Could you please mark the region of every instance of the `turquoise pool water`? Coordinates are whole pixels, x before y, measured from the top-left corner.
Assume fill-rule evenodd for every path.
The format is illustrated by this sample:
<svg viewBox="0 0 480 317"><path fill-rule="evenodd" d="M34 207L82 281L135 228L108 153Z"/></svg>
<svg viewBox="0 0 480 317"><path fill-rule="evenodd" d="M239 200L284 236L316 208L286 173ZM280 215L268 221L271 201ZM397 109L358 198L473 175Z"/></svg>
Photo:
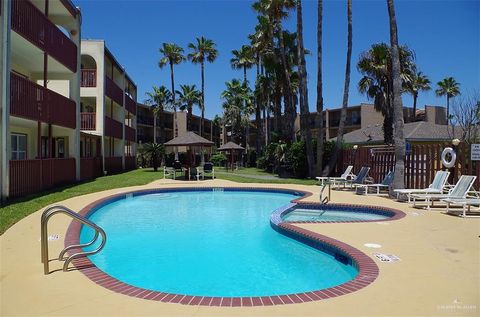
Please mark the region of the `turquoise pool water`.
<svg viewBox="0 0 480 317"><path fill-rule="evenodd" d="M354 267L338 262L333 256L282 235L271 228L269 220L271 212L299 196L281 193L249 191L226 191L222 192L206 191L176 192L141 195L112 202L97 210L88 217L106 231L108 241L103 251L89 258L95 265L108 274L128 284L152 290L186 295L234 297L241 296L265 296L304 292L332 287L353 279L359 273ZM80 241L87 242L94 234L88 227L82 227Z"/></svg>
<svg viewBox="0 0 480 317"><path fill-rule="evenodd" d="M369 221L384 220L392 217L387 215L356 211L332 210L310 209L305 209L299 208L288 213L282 217L283 221L288 222L308 221L323 222L327 222L336 221L340 222L351 221Z"/></svg>

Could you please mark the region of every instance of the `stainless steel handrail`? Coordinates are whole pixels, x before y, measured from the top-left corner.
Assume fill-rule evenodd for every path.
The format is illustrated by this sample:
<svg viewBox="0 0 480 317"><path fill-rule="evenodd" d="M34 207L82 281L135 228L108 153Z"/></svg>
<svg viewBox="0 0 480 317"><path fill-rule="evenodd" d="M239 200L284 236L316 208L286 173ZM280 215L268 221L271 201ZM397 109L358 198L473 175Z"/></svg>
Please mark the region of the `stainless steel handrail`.
<svg viewBox="0 0 480 317"><path fill-rule="evenodd" d="M57 206L52 206L44 210L41 217L41 260L44 265L44 274L46 275L50 273L49 269L48 242L48 220L54 215L58 213L62 213L67 215L83 224L88 226L95 230L95 234L93 238L89 243L72 245L66 247L60 252L58 260L65 261L63 267L63 271L67 271L71 261L77 258L95 254L102 250L105 245L107 240L105 232L103 229L84 217L72 210L64 206L56 205ZM83 251L75 253L70 256L65 258L65 254L68 250L90 246L97 240L99 235L103 236L100 244L96 249L89 251Z"/></svg>
<svg viewBox="0 0 480 317"><path fill-rule="evenodd" d="M325 204L326 204L329 202L331 195L331 186L330 179L328 179L327 182L324 182L321 188L320 195L320 203ZM324 197L323 198L323 193L325 189L328 185L328 194Z"/></svg>

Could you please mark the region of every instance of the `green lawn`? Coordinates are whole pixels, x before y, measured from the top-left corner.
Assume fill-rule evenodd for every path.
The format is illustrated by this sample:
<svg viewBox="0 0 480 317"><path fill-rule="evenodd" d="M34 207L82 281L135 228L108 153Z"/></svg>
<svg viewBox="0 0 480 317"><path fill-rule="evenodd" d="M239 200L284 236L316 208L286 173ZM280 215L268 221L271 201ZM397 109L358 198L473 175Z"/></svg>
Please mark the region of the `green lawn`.
<svg viewBox="0 0 480 317"><path fill-rule="evenodd" d="M11 201L0 208L0 235L4 233L7 229L23 218L36 211L48 205L73 197L95 192L116 188L148 184L153 181L158 179L163 178L163 169L155 172L151 169L137 169L137 170L126 172L122 174L100 177L91 181L39 193ZM281 179L277 178L271 179L275 176L255 168L243 168L238 170L226 172L224 168L220 168L216 167L216 178L223 179L243 183L262 183L293 184L312 185L316 184L316 180L298 179ZM265 177L269 179L260 178Z"/></svg>

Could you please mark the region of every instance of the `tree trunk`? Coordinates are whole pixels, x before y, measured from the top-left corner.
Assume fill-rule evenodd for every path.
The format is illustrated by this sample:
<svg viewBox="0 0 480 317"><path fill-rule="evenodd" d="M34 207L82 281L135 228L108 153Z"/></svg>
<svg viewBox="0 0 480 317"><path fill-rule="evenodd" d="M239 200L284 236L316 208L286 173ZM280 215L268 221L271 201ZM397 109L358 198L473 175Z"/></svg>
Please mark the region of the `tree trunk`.
<svg viewBox="0 0 480 317"><path fill-rule="evenodd" d="M281 123L282 119L281 112L281 91L280 87L277 86L275 89L274 102L273 117L274 115L274 131L276 135L275 137L278 139L278 138L281 133ZM279 141L278 140L274 140L277 141Z"/></svg>
<svg viewBox="0 0 480 317"><path fill-rule="evenodd" d="M199 135L203 137L204 135L204 120L205 104L205 100L204 81L204 63L202 60L201 65L201 90L202 94L201 103L201 118ZM211 133L212 135L212 130Z"/></svg>
<svg viewBox="0 0 480 317"><path fill-rule="evenodd" d="M403 107L401 95L402 91L402 85L399 52L397 26L393 0L387 0L390 26L390 40L391 44L393 88L394 132L395 154L395 166L394 179L392 185L390 188L390 195L394 196L393 189L400 189L405 187L404 179L405 175L405 147L404 128Z"/></svg>
<svg viewBox="0 0 480 317"><path fill-rule="evenodd" d="M323 165L324 139L323 108L323 91L322 68L322 34L323 12L323 0L318 0L318 11L317 34L317 101L316 106L317 116L315 121L318 133L317 138L317 154L316 173L320 175L322 171Z"/></svg>
<svg viewBox="0 0 480 317"><path fill-rule="evenodd" d="M447 126L450 125L450 118L449 103L449 99L450 99L447 93Z"/></svg>
<svg viewBox="0 0 480 317"><path fill-rule="evenodd" d="M164 110L162 108L159 113L160 131L160 135L161 133L160 139L162 144L165 143L166 140L165 135L165 126L163 118L162 120Z"/></svg>
<svg viewBox="0 0 480 317"><path fill-rule="evenodd" d="M192 121L193 113L192 115L193 109L193 108L190 104L187 108L187 131L192 131Z"/></svg>
<svg viewBox="0 0 480 317"><path fill-rule="evenodd" d="M175 98L174 71L173 63L170 63L171 77L171 85L172 97L173 105L172 105L174 112L174 131L173 136L174 138L178 136L178 131L177 114L176 109Z"/></svg>
<svg viewBox="0 0 480 317"><path fill-rule="evenodd" d="M299 99L300 108L301 130L302 136L306 143L306 149L308 168L308 173L311 178L315 177L315 166L311 136L311 132L309 124L309 114L308 95L306 63L305 60L303 42L303 29L302 6L301 0L297 0L296 7L297 5L297 47L299 62L298 68L299 74L299 83L300 101Z"/></svg>
<svg viewBox="0 0 480 317"><path fill-rule="evenodd" d="M261 101L256 98L254 98L255 106L255 122L257 134L256 135L256 151L257 157L258 157L261 150L261 143L263 139L263 134L261 118ZM256 71L257 79L259 76L259 64L257 61L256 67ZM258 57L257 60L258 62Z"/></svg>
<svg viewBox="0 0 480 317"><path fill-rule="evenodd" d="M296 112L294 105L290 78L289 65L287 61L286 54L286 50L284 41L283 30L280 23L278 29L281 52L282 66L283 66L285 82L284 90L284 107L285 105L284 114L284 133L286 137L287 141L292 141L295 137L294 124Z"/></svg>
<svg viewBox="0 0 480 317"><path fill-rule="evenodd" d="M416 120L416 115L417 101L418 95L416 92L413 96L413 109L412 122L415 122Z"/></svg>
<svg viewBox="0 0 480 317"><path fill-rule="evenodd" d="M352 0L347 0L347 6L348 28L347 51L347 56L345 74L344 90L341 114L338 132L336 140L335 148L329 162L325 167L323 174L326 175L330 175L337 161L338 157L343 141L344 128L346 123L347 110L348 104L349 91L350 77L351 59L352 49Z"/></svg>
<svg viewBox="0 0 480 317"><path fill-rule="evenodd" d="M156 135L157 129L156 121L157 116L157 112L158 111L154 110L153 115L153 133L154 131L153 139L153 143L157 143L156 137L157 133Z"/></svg>

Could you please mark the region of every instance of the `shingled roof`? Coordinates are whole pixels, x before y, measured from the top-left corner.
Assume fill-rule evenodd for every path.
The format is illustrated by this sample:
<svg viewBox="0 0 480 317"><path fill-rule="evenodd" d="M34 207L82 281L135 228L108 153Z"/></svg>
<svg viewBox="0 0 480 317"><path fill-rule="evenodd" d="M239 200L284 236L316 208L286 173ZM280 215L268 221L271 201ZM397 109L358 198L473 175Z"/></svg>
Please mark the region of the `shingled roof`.
<svg viewBox="0 0 480 317"><path fill-rule="evenodd" d="M227 150L243 150L245 149L241 146L235 143L230 141L218 148L218 150L222 151Z"/></svg>
<svg viewBox="0 0 480 317"><path fill-rule="evenodd" d="M193 132L190 131L185 134L177 137L169 141L164 144L166 146L210 146L214 144L214 142L208 140L200 136Z"/></svg>
<svg viewBox="0 0 480 317"><path fill-rule="evenodd" d="M449 141L453 138L461 138L461 127L455 127L455 136L453 135L452 126L448 127L447 125L440 125L423 121L407 123L404 126L404 134L407 142L432 141ZM384 144L383 126L380 124L357 130L344 134L344 142L352 144ZM336 138L331 139L335 140Z"/></svg>

